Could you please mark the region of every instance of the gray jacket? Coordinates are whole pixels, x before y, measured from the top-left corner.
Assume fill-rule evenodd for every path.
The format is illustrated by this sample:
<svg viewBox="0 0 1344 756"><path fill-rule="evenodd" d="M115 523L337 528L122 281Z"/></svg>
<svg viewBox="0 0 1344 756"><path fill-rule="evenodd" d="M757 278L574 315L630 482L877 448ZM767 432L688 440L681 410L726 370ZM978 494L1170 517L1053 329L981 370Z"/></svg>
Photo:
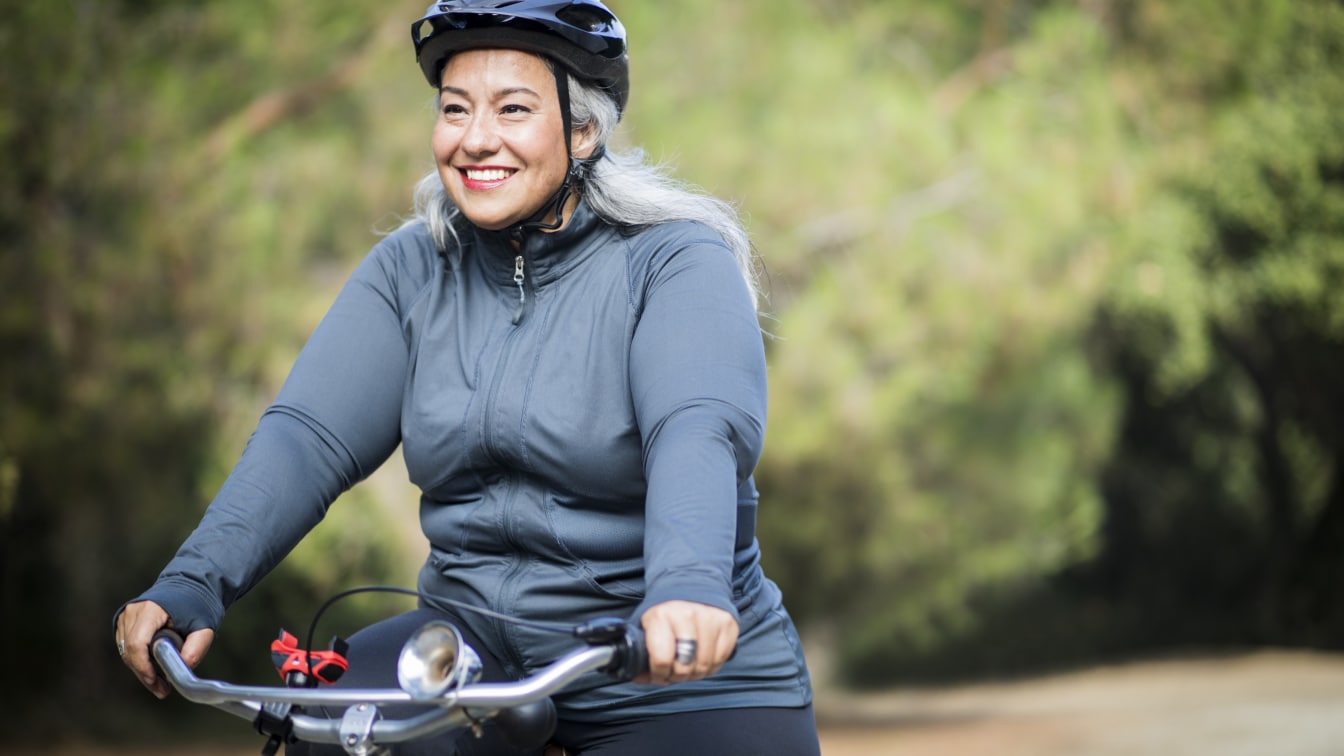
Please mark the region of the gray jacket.
<svg viewBox="0 0 1344 756"><path fill-rule="evenodd" d="M742 632L737 655L719 673L705 680L662 688L587 679L557 701L563 716L584 719L737 706L800 706L810 701L810 686L798 639L775 586L762 574L754 528L757 497L751 474L762 447L766 409L765 366L761 336L746 288L723 241L699 223L676 223L626 231L607 225L582 204L563 231L528 236L520 254L495 235L465 228L459 261L446 265L423 226L407 226L384 239L361 263L305 347L274 404L265 412L240 461L195 531L144 597L159 602L183 631L217 626L225 609L263 576L319 521L334 498L382 464L400 443L411 479L422 490L421 523L432 550L419 578L422 591L537 620L574 624L599 616L637 617L652 604L679 598L720 607L737 615ZM460 616L512 674L520 675L558 657L575 641L467 614Z"/></svg>

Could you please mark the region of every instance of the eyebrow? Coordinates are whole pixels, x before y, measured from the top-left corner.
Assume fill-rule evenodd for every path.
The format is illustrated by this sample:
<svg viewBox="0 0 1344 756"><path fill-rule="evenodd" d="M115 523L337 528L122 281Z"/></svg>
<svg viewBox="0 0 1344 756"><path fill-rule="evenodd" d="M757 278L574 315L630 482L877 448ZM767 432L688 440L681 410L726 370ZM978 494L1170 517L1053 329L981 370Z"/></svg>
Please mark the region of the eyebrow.
<svg viewBox="0 0 1344 756"><path fill-rule="evenodd" d="M540 96L537 92L527 87L517 86L519 87L510 87L498 90L491 95L495 100L517 94L524 94L539 98ZM468 91L460 88L449 86L441 86L439 91L441 95L447 93L470 99Z"/></svg>

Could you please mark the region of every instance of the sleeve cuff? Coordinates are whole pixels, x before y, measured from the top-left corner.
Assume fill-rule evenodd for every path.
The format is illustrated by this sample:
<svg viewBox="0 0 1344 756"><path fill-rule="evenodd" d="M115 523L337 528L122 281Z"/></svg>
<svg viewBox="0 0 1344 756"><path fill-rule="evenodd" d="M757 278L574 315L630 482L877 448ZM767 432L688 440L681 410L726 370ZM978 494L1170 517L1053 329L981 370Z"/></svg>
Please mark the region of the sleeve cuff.
<svg viewBox="0 0 1344 756"><path fill-rule="evenodd" d="M664 580L650 586L643 601L636 607L630 618L636 625L640 622L645 611L654 606L668 601L679 600L702 604L721 609L731 614L740 625L741 617L731 598L731 590L726 586L716 583Z"/></svg>
<svg viewBox="0 0 1344 756"><path fill-rule="evenodd" d="M113 618L114 624L117 618L127 605L143 601L152 601L162 607L170 617L174 629L185 635L200 629L218 629L223 613L223 608L217 602L201 594L199 590L182 584L160 582L141 595L119 607Z"/></svg>

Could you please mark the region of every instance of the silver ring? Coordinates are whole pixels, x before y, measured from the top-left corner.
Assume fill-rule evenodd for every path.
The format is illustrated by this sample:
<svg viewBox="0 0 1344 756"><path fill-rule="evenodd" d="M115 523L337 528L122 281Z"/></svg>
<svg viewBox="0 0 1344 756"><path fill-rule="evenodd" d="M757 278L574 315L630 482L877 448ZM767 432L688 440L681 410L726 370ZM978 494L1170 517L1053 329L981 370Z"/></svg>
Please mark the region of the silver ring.
<svg viewBox="0 0 1344 756"><path fill-rule="evenodd" d="M697 653L697 641L692 639L677 639L675 647L676 649L675 661L680 664L685 665L690 665L695 661Z"/></svg>
<svg viewBox="0 0 1344 756"><path fill-rule="evenodd" d="M119 656L124 657L126 654L126 645L124 639L119 638L116 643Z"/></svg>

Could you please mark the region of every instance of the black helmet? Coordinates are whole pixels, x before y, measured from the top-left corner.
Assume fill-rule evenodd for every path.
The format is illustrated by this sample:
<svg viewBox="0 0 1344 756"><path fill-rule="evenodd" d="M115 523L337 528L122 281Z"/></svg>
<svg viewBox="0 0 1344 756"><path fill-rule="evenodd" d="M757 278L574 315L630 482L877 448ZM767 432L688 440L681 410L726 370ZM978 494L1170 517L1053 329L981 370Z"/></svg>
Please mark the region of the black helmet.
<svg viewBox="0 0 1344 756"><path fill-rule="evenodd" d="M487 47L519 49L548 56L582 79L593 83L607 91L623 113L629 94L629 77L625 30L617 18L598 0L452 0L431 4L423 17L412 25L412 35L418 63L431 86L438 87L440 73L447 57L460 50Z"/></svg>

